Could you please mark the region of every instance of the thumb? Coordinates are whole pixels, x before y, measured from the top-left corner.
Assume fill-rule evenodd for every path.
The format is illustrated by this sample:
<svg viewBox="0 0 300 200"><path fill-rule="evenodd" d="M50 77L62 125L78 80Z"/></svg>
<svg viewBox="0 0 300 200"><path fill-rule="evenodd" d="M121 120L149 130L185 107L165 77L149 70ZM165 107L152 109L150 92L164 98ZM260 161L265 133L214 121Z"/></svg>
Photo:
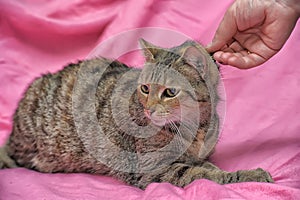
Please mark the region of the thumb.
<svg viewBox="0 0 300 200"><path fill-rule="evenodd" d="M217 30L211 43L206 46L206 50L211 53L219 50L223 47L228 43L232 41L234 36L235 35L237 31L237 27L236 20L233 14L233 9L229 8L225 14Z"/></svg>

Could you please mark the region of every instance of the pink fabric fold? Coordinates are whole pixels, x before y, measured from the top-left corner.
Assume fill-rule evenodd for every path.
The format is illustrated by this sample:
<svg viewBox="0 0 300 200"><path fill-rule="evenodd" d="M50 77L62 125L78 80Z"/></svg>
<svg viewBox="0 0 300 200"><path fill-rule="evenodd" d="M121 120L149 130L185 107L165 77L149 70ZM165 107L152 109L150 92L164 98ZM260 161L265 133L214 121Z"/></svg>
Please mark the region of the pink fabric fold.
<svg viewBox="0 0 300 200"><path fill-rule="evenodd" d="M300 66L298 58L300 54L300 24L298 23L293 33L281 51L266 63L257 68L249 70L240 70L227 66L221 66L222 79L226 95L226 113L220 138L211 160L222 169L232 171L243 169L254 169L260 167L269 171L274 178L275 183L242 183L222 185L206 180L197 180L184 188L179 188L167 183L153 183L144 191L120 182L109 177L85 174L44 174L23 168L0 170L0 200L53 199L57 200L70 199L122 199L126 200L145 199L255 199L300 199ZM85 0L68 1L50 0L12 0L8 1L0 0L0 144L4 144L11 131L13 113L25 89L34 78L44 73L57 71L67 64L90 56L97 46L117 34L137 28L148 27L159 27L179 32L204 44L209 44L222 17L232 0L223 1L213 0L163 1L153 0L129 1ZM130 64L136 65L138 63L133 54L128 54L124 60ZM129 45L136 41L128 39L119 45ZM166 36L163 40L173 39ZM105 54L110 55L110 48ZM114 46L117 50L122 47Z"/></svg>

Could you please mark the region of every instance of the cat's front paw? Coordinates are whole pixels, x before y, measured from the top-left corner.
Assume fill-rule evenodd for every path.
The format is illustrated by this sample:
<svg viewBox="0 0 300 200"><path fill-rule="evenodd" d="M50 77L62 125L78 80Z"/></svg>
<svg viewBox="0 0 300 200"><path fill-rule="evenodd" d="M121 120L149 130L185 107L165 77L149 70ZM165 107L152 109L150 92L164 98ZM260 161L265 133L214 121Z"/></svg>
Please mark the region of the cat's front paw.
<svg viewBox="0 0 300 200"><path fill-rule="evenodd" d="M238 171L237 173L239 177L238 178L239 181L237 182L265 182L274 183L274 181L271 176L270 173L260 168L253 170Z"/></svg>
<svg viewBox="0 0 300 200"><path fill-rule="evenodd" d="M17 167L17 165L13 159L12 159L8 156L4 147L0 147L0 169L5 168L13 168Z"/></svg>

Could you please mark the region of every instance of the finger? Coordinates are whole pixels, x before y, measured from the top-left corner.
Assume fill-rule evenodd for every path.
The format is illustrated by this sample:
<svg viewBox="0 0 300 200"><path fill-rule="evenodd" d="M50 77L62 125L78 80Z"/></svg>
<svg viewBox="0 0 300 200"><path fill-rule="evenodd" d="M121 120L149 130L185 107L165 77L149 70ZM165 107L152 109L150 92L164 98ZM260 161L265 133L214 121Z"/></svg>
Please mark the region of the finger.
<svg viewBox="0 0 300 200"><path fill-rule="evenodd" d="M262 35L255 34L251 33L253 34L237 34L236 37L240 44L243 44L243 47L251 52L260 56L266 59L266 60L270 58L278 52L278 50L277 49L273 49L265 42L261 36ZM264 37L266 37L265 35Z"/></svg>
<svg viewBox="0 0 300 200"><path fill-rule="evenodd" d="M245 51L244 47L237 41L234 41L230 46L229 44L229 48L232 49L233 52L240 52Z"/></svg>
<svg viewBox="0 0 300 200"><path fill-rule="evenodd" d="M265 59L255 54L251 54L246 56L241 57L237 57L233 56L229 58L228 59L228 65L229 65L242 69L247 69L252 68L258 66L262 64L266 61Z"/></svg>
<svg viewBox="0 0 300 200"><path fill-rule="evenodd" d="M234 51L227 45L224 46L219 50L225 52L229 52L234 53Z"/></svg>
<svg viewBox="0 0 300 200"><path fill-rule="evenodd" d="M233 42L229 45L227 45L227 44L223 46L220 50L220 51L227 52L237 53L238 52L249 52L243 48L237 41L235 41Z"/></svg>
<svg viewBox="0 0 300 200"><path fill-rule="evenodd" d="M219 62L226 65L230 65L241 69L245 69L252 68L261 64L265 62L267 60L262 57L256 54L252 53L248 53L247 51L242 51L237 53L233 53L227 52L219 51L214 54L214 59Z"/></svg>
<svg viewBox="0 0 300 200"><path fill-rule="evenodd" d="M234 16L234 8L233 10L232 7L228 9L223 18L215 34L211 44L209 44L206 48L207 51L210 52L214 52L219 50L226 44L232 40L234 36L237 31L237 27Z"/></svg>

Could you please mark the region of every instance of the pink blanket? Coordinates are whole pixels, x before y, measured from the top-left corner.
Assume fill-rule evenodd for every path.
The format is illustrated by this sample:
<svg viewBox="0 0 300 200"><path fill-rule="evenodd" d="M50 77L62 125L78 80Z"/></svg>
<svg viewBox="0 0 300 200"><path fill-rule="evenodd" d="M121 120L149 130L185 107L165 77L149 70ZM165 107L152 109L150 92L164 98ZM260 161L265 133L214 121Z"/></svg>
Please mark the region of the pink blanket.
<svg viewBox="0 0 300 200"><path fill-rule="evenodd" d="M221 136L211 160L222 169L231 171L261 167L269 171L275 180L275 184L263 183L243 183L222 185L206 180L197 180L182 189L167 183L152 183L145 191L126 185L108 177L85 174L44 174L21 168L16 169L0 170L0 200L10 200L45 199L49 200L76 199L122 199L126 200L137 199L253 199L300 199L300 63L298 59L300 55L300 24L298 23L293 33L282 50L275 56L261 67L244 71L226 66L221 66L222 75L227 97L226 106L226 113ZM211 41L214 32L224 13L233 0L190 0L186 1L132 0L123 1L103 0L78 0L72 1L50 0L0 0L0 141L2 145L10 133L12 125L12 116L19 100L28 84L37 76L43 73L56 71L66 64L87 57L99 43L118 33L140 27L162 27L182 33L205 44ZM118 48L134 42L129 39L124 39ZM114 49L108 49L106 55L113 54ZM130 60L130 54L127 60L134 64L135 60ZM163 40L168 42L168 35Z"/></svg>

